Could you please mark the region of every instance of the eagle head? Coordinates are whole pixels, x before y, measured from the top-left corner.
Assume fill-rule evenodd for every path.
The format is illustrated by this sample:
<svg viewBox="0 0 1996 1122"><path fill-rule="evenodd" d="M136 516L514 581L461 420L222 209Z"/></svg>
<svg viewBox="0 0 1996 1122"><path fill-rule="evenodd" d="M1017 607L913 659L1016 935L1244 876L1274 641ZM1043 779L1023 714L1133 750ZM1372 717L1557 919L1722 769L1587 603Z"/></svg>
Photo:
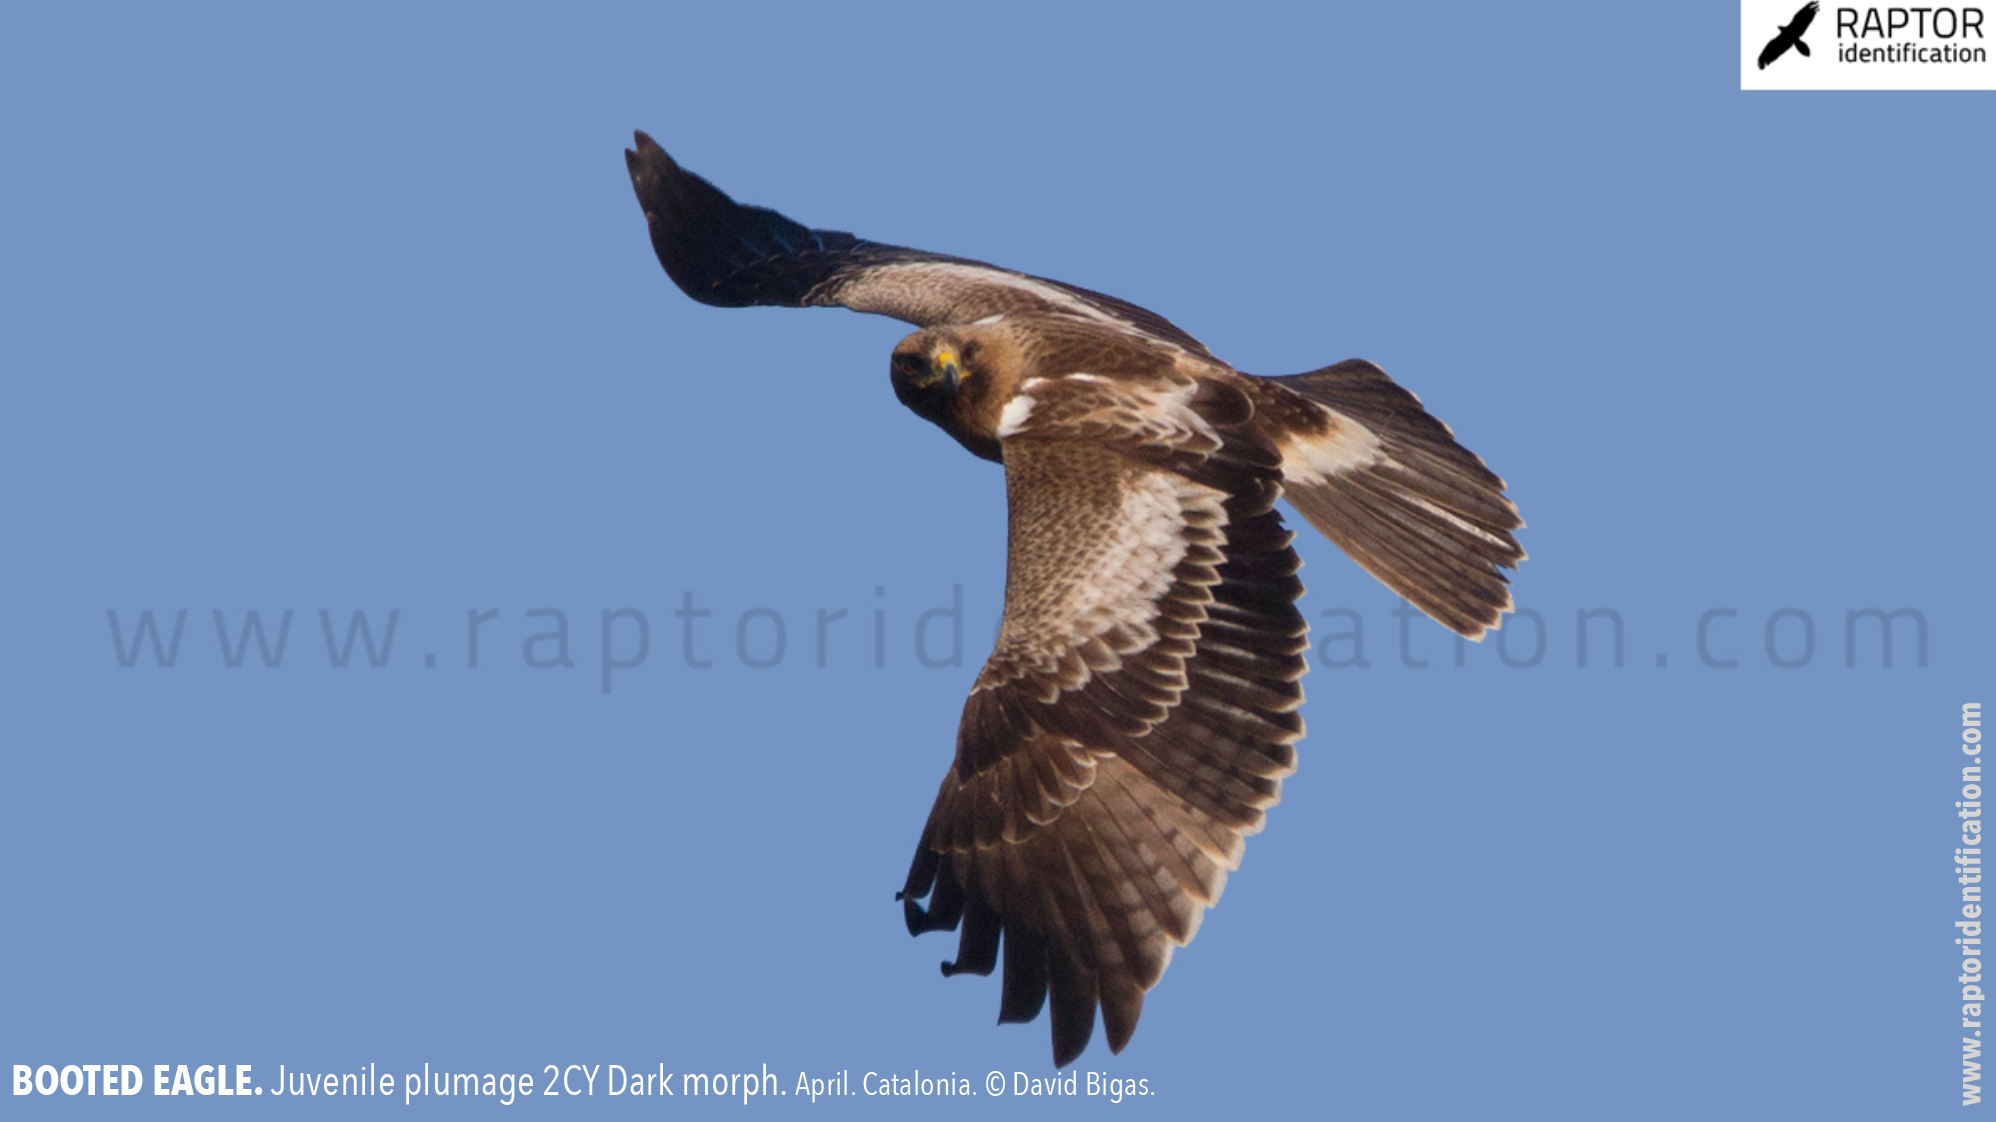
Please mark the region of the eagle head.
<svg viewBox="0 0 1996 1122"><path fill-rule="evenodd" d="M998 418L1017 385L1015 350L1001 335L974 327L925 329L906 337L894 350L889 371L897 398L912 411L940 427L975 455L995 462L1001 460L997 432Z"/></svg>

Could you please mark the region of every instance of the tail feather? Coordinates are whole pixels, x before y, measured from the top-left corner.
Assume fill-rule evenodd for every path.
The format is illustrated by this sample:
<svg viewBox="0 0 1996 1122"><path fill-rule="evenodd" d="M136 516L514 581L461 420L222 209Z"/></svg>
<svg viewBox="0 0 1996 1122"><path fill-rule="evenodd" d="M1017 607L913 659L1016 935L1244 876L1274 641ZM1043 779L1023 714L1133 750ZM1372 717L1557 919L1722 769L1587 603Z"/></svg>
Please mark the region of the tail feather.
<svg viewBox="0 0 1996 1122"><path fill-rule="evenodd" d="M1479 640L1513 605L1504 569L1512 569L1527 556L1511 533L1525 525L1504 493L1505 483L1457 441L1446 425L1426 412L1417 398L1368 361L1349 360L1311 373L1263 380L1301 396L1314 405L1275 410L1282 428L1273 435L1283 450L1285 496L1315 527L1372 574L1430 616L1466 637Z"/></svg>

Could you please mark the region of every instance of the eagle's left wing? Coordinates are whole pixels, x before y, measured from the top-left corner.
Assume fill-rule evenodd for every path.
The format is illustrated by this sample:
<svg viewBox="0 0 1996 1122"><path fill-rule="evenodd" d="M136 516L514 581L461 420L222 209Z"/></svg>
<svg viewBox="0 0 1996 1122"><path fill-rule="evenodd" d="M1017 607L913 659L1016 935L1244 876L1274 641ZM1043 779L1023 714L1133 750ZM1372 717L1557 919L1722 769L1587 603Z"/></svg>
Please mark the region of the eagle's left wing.
<svg viewBox="0 0 1996 1122"><path fill-rule="evenodd" d="M1273 505L1281 490L1280 457L1248 423L1254 408L1234 384L1187 376L1117 381L1085 375L1025 381L1000 426L1010 512L1007 585L1000 637L965 706L954 764L943 780L903 891L911 933L962 925L958 960L944 971L988 973L1005 947L1000 1021L1031 1020L1051 996L1055 1062L1072 1062L1088 1041L1099 1003L1112 1050L1121 1051L1174 948L1189 941L1294 765L1307 629L1295 606L1298 561Z"/></svg>
<svg viewBox="0 0 1996 1122"><path fill-rule="evenodd" d="M715 306L835 306L885 315L924 327L969 323L998 313L1063 314L1211 359L1204 345L1160 315L1111 296L971 260L868 241L845 232L811 229L767 208L740 204L699 176L682 168L644 132L637 132L634 149L626 150L627 166L659 260L674 283L695 300Z"/></svg>

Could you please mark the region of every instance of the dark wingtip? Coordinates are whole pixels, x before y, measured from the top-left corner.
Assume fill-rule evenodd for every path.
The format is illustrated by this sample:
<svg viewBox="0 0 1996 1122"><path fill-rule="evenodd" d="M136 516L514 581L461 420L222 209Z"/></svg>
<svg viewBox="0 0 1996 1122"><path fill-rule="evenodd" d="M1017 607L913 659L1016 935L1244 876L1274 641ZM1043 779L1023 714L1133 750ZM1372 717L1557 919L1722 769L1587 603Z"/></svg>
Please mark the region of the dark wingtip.
<svg viewBox="0 0 1996 1122"><path fill-rule="evenodd" d="M802 306L805 295L834 271L838 256L858 243L852 235L834 231L814 231L768 208L742 205L701 176L684 168L643 131L634 131L635 148L626 150L627 167L636 197L646 217L654 250L671 280L695 300L714 306L782 305Z"/></svg>
<svg viewBox="0 0 1996 1122"><path fill-rule="evenodd" d="M657 217L664 199L661 193L667 184L682 173L676 162L649 136L640 129L634 133L634 148L625 149L626 167L641 205L649 217Z"/></svg>
<svg viewBox="0 0 1996 1122"><path fill-rule="evenodd" d="M678 165L650 135L641 130L634 130L634 147L625 149L627 166L634 176L645 170L655 169L661 173L661 180L679 171Z"/></svg>

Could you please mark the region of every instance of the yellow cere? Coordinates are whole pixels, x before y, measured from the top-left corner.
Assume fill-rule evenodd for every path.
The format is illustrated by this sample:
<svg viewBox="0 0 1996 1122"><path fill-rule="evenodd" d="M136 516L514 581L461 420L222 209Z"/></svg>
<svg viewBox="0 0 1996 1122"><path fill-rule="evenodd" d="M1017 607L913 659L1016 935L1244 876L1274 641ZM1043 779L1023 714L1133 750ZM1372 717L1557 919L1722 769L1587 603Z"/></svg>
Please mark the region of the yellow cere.
<svg viewBox="0 0 1996 1122"><path fill-rule="evenodd" d="M937 352L934 358L935 368L939 371L945 368L958 365L957 357L953 350L946 348Z"/></svg>

